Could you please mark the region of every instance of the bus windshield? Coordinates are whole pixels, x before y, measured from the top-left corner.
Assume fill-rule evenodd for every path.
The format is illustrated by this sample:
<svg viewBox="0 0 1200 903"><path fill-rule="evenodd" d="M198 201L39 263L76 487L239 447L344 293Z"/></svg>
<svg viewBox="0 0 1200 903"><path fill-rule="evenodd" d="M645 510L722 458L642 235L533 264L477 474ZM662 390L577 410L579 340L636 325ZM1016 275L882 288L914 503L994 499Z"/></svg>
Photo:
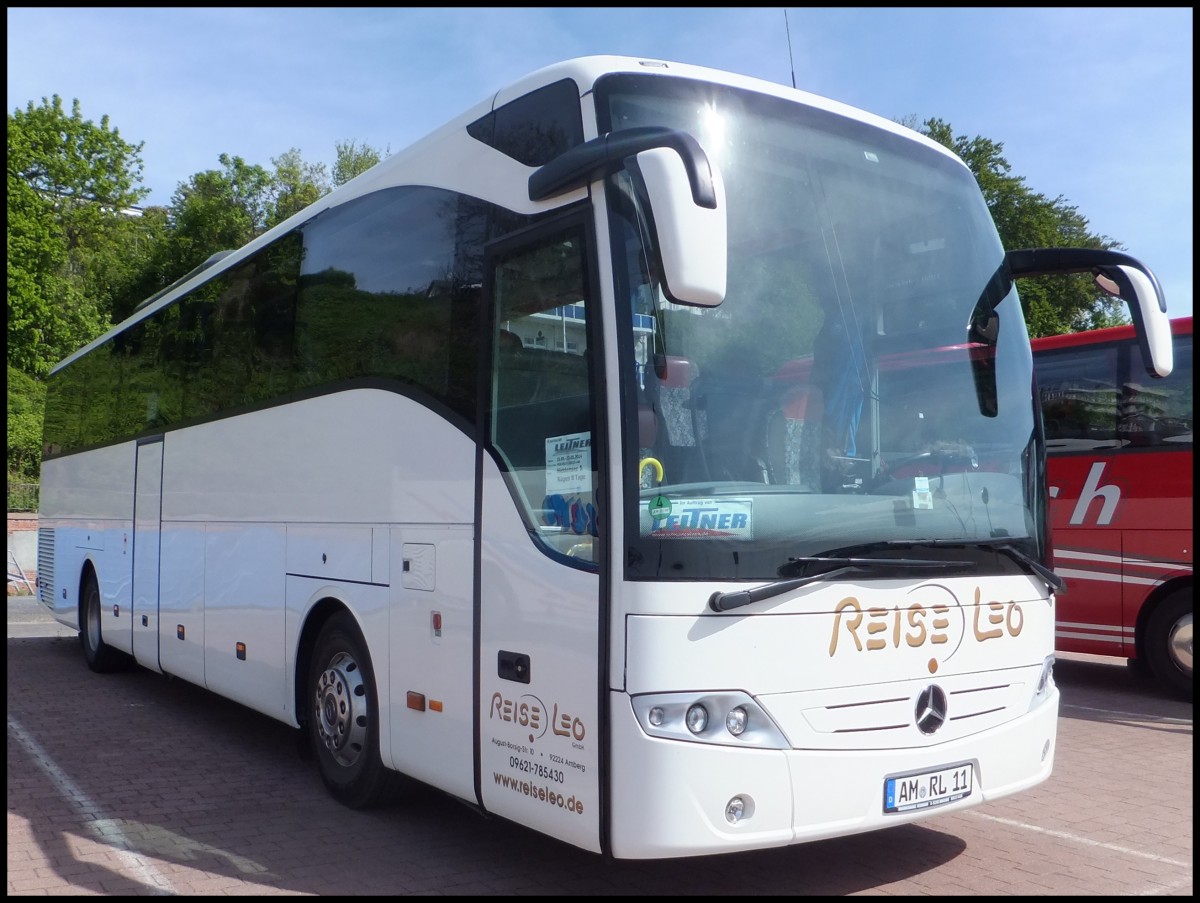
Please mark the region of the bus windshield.
<svg viewBox="0 0 1200 903"><path fill-rule="evenodd" d="M629 576L675 579L771 579L794 572L793 559L900 541L1014 545L1038 559L1045 557L1029 340L1000 241L972 173L952 157L887 125L871 126L820 108L681 79L612 75L596 88L601 133L657 124L694 134L721 171L727 195L729 246L726 300L714 309L671 304L660 289L646 217L628 173L611 177L609 194L618 296L631 299L622 335L626 568Z"/></svg>

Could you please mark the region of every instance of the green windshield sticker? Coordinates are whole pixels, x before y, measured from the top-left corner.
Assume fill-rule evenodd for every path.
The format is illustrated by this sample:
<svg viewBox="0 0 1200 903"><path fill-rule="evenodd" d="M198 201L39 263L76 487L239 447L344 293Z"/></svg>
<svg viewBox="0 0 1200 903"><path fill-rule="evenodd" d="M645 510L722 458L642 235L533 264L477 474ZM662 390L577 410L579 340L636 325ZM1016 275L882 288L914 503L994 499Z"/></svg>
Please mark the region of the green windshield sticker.
<svg viewBox="0 0 1200 903"><path fill-rule="evenodd" d="M650 516L656 519L665 518L669 516L672 510L672 505L670 499L661 495L653 498L649 504L649 512Z"/></svg>

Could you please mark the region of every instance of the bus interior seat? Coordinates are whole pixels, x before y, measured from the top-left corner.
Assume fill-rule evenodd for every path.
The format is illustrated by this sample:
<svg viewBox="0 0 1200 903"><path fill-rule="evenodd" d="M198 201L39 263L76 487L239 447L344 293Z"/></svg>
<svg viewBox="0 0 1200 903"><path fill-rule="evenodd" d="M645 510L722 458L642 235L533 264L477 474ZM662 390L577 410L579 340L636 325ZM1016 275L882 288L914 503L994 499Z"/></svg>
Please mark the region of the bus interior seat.
<svg viewBox="0 0 1200 903"><path fill-rule="evenodd" d="M662 418L662 424L667 444L673 447L696 447L698 426L693 405L692 385L698 374L695 366L686 358L668 355L666 359L665 373L659 374L658 396L659 408Z"/></svg>
<svg viewBox="0 0 1200 903"><path fill-rule="evenodd" d="M815 491L821 491L821 436L823 425L824 400L822 390L811 386L804 386L787 393L778 410L782 416L778 420L783 428L782 444L782 461L768 459L769 469L772 481L799 486ZM768 434L768 448L772 446L772 438ZM775 455L779 449L772 449Z"/></svg>

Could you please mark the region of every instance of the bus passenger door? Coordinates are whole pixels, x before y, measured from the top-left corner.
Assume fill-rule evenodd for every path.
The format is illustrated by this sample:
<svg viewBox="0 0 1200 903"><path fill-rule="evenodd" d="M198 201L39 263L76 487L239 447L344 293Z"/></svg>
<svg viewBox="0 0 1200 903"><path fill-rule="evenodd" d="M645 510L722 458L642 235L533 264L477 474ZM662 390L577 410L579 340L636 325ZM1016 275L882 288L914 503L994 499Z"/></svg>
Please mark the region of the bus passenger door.
<svg viewBox="0 0 1200 903"><path fill-rule="evenodd" d="M158 634L161 507L163 461L163 439L159 437L138 444L136 454L133 554L132 605L131 609L134 657L139 664L156 671L160 671Z"/></svg>
<svg viewBox="0 0 1200 903"><path fill-rule="evenodd" d="M478 655L479 795L485 809L591 851L600 851L600 762L599 686L602 610L598 535L604 516L597 485L595 378L588 359L598 350L599 322L583 222L559 221L518 242L507 241L490 252L486 279L492 352L479 473Z"/></svg>

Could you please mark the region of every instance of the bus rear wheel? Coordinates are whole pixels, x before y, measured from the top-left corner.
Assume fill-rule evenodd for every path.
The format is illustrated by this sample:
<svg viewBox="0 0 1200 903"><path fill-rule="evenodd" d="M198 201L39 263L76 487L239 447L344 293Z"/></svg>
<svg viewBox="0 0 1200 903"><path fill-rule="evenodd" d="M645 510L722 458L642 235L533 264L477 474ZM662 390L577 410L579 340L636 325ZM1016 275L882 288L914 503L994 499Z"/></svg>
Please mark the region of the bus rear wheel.
<svg viewBox="0 0 1200 903"><path fill-rule="evenodd" d="M80 598L80 640L85 660L90 670L97 673L110 673L127 670L131 663L130 657L105 643L102 636L101 616L102 612L102 602L96 575L89 571L84 580Z"/></svg>
<svg viewBox="0 0 1200 903"><path fill-rule="evenodd" d="M316 642L309 672L306 697L309 705L307 725L311 745L323 783L336 800L352 808L366 808L390 802L400 795L406 784L405 776L384 767L380 755L378 694L366 645L352 617L344 610L332 616L323 627Z"/></svg>
<svg viewBox="0 0 1200 903"><path fill-rule="evenodd" d="M1172 691L1190 698L1193 693L1193 625L1193 602L1187 591L1179 590L1167 597L1152 614L1147 626L1146 647L1148 663L1155 678Z"/></svg>

